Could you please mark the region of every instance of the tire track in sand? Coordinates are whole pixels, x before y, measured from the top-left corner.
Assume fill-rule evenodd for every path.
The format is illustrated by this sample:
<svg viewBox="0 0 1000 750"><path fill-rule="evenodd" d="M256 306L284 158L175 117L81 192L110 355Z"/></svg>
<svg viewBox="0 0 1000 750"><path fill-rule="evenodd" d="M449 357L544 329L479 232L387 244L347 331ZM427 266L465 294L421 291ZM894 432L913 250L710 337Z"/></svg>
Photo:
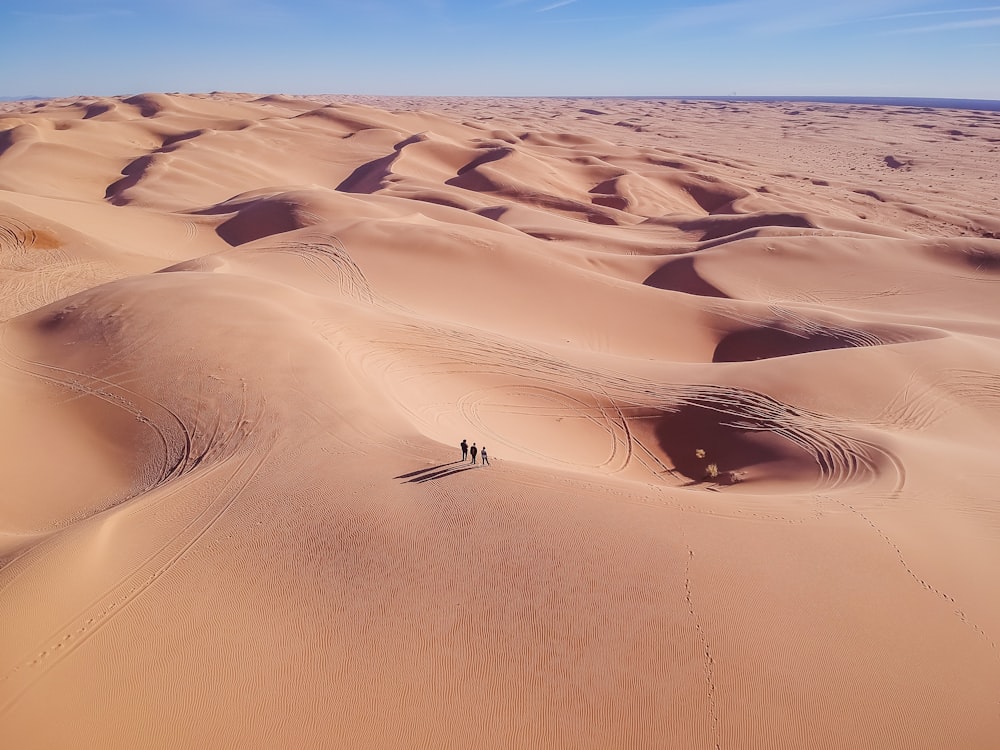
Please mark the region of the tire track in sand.
<svg viewBox="0 0 1000 750"><path fill-rule="evenodd" d="M239 427L247 422L247 386L243 380L238 417L232 421L229 433L222 433L221 413L213 414L211 425L207 431L199 430L199 424L189 427L176 412L158 400L147 397L106 378L22 357L7 344L7 328L0 330L0 350L5 356L7 366L37 379L65 389L76 396L93 396L135 417L136 421L149 427L157 437L163 451L160 470L143 476L127 495L109 500L107 507L92 512L88 517L119 507L169 481L183 477L210 457L220 460L226 458L225 449L233 440ZM19 578L20 562L34 551L40 551L50 540L45 540L7 561L0 569L0 595ZM70 524L86 519L82 517L67 519ZM199 397L195 417L197 423L201 401Z"/></svg>
<svg viewBox="0 0 1000 750"><path fill-rule="evenodd" d="M76 260L60 248L58 240L43 230L35 230L28 224L12 217L0 216L0 319L8 319L37 308L116 276L110 264Z"/></svg>
<svg viewBox="0 0 1000 750"><path fill-rule="evenodd" d="M7 328L0 330L0 349L13 369L80 395L93 396L129 413L139 422L150 427L156 434L164 450L158 477L150 481L139 492L147 490L156 485L185 471L192 460L192 436L188 427L177 414L163 403L102 377L23 357L15 352L7 343Z"/></svg>
<svg viewBox="0 0 1000 750"><path fill-rule="evenodd" d="M264 254L275 253L282 253L298 257L321 278L338 287L342 294L354 300L365 304L399 312L406 309L391 300L382 296L376 292L361 269L352 258L345 245L337 236L329 234L317 234L305 237L302 241L286 241L259 251Z"/></svg>
<svg viewBox="0 0 1000 750"><path fill-rule="evenodd" d="M113 279L119 275L110 264L89 262L63 261L55 261L48 263L40 263L36 269L18 269L6 271L4 279L0 283L0 320L7 320Z"/></svg>
<svg viewBox="0 0 1000 750"><path fill-rule="evenodd" d="M485 404L504 412L533 418L574 419L593 425L609 436L608 457L593 462L592 467L615 473L623 470L633 457L637 443L624 413L598 382L581 380L581 370L558 362L542 352L480 331L459 333L435 326L410 324L398 324L383 330L391 336L380 340L389 349L406 351L419 361L418 370L427 373L425 363L431 359L430 370L436 375L448 376L483 373L480 363L491 365L486 372L513 376L509 384L483 388L465 393L456 400L459 410L485 435L504 445L511 445L503 435L490 428L481 415ZM540 458L560 461L551 455L519 445L517 449ZM391 360L384 368L386 372L411 368ZM492 399L497 393L514 399L514 403L498 403ZM441 346L441 341L462 340L463 344ZM532 398L543 403L531 405L517 399ZM415 413L403 404L409 414L420 421L424 415Z"/></svg>
<svg viewBox="0 0 1000 750"><path fill-rule="evenodd" d="M1000 409L1000 375L994 372L969 369L949 369L944 372L939 387L951 396L987 409Z"/></svg>
<svg viewBox="0 0 1000 750"><path fill-rule="evenodd" d="M624 455L639 462L652 476L675 475L675 467L668 466L650 449L638 442L628 422L674 414L685 408L702 409L717 415L721 426L739 433L767 432L784 439L810 456L818 469L817 488L835 488L876 479L884 467L894 474L892 493L898 493L905 482L904 466L888 449L853 434L858 428L858 423L795 407L763 394L737 387L708 384L661 383L570 364L542 351L479 331L455 330L412 324L399 324L383 327L381 337L374 342L385 350L410 355L404 364L396 357L379 366L390 374L394 368L411 378L415 372L435 380L457 376L500 377L506 384L464 394L456 400L465 418L490 433L490 439L518 449L502 433L489 428L478 411L484 394L506 390L514 396L527 388L547 392L565 405L547 416L572 416L602 427L616 446L626 444ZM507 407L524 409L524 404L518 402Z"/></svg>
<svg viewBox="0 0 1000 750"><path fill-rule="evenodd" d="M125 505L130 501L168 482L184 478L210 456L219 461L226 459L225 447L232 443L240 426L247 423L247 384L243 380L237 419L231 420L231 429L223 434L221 413L214 413L209 431L202 433L195 427L190 429L170 408L163 407L170 419L170 425L165 425L138 411L132 402L97 389L82 387L75 379L65 380L26 369L21 370L45 382L64 387L77 395L93 395L136 416L137 421L147 425L155 431L164 445L171 428L179 424L185 436L184 447L181 458L170 471L161 471L157 479L149 478L126 496L117 499L107 507L90 514L95 515ZM37 545L8 561L0 570L0 580L8 579L0 584L0 595L14 581L8 576L16 567L16 563L36 549ZM89 377L82 373L67 369L52 367L63 374ZM4 346L4 338L0 332L0 348L17 357ZM25 362L43 367L50 367L44 364L23 360ZM86 518L68 519L71 523L86 520ZM128 394L137 395L134 391L124 389ZM151 400L152 404L162 405L159 401ZM196 444L200 445L196 451L191 448Z"/></svg>
<svg viewBox="0 0 1000 750"><path fill-rule="evenodd" d="M942 399L934 394L934 385L918 382L915 373L911 373L906 383L872 420L874 424L888 428L921 431L931 427L951 411L951 407Z"/></svg>
<svg viewBox="0 0 1000 750"><path fill-rule="evenodd" d="M919 431L931 427L958 407L956 401L987 409L1000 409L1000 375L987 371L964 369L950 369L939 372L936 377L917 384L915 375L911 375L906 385L882 410L874 419L874 423L885 426Z"/></svg>
<svg viewBox="0 0 1000 750"><path fill-rule="evenodd" d="M198 513L156 550L129 570L79 612L68 620L0 678L0 691L13 680L20 678L21 682L0 705L0 715L6 712L40 679L152 587L180 562L237 501L257 476L274 450L275 435L246 431L247 424L257 425L263 421L264 402L260 403L256 414L249 416L245 397L239 417L234 423L245 430L238 449L206 470L210 472L218 471L235 460L235 467L223 481L222 486ZM207 475L200 472L160 483L169 490L154 501L157 505L189 488Z"/></svg>

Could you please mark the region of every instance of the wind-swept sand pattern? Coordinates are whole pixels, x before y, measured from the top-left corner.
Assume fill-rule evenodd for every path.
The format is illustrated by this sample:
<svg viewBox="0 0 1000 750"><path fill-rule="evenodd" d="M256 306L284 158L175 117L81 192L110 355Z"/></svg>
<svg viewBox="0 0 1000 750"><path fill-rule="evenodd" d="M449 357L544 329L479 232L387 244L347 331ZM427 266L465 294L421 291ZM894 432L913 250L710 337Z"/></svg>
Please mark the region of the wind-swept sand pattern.
<svg viewBox="0 0 1000 750"><path fill-rule="evenodd" d="M0 499L0 733L12 747L322 747L995 748L1000 737L1000 509L995 500L1000 429L1000 122L996 113L850 105L551 99L425 99L152 94L3 105L0 121L0 374L5 491ZM491 467L459 463L460 439L488 447Z"/></svg>

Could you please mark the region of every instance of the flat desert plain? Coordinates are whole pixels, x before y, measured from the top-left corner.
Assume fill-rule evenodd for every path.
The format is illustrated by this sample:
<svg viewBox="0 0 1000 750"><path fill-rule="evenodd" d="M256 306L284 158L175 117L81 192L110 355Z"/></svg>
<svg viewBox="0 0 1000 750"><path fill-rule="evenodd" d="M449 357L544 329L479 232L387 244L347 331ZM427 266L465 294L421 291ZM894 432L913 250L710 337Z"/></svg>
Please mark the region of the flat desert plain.
<svg viewBox="0 0 1000 750"><path fill-rule="evenodd" d="M151 94L9 103L0 114L0 452L0 735L6 748L361 748L994 749L1000 746L1000 125L999 113L897 106L604 99L437 99ZM461 440L486 450L491 464L461 462Z"/></svg>

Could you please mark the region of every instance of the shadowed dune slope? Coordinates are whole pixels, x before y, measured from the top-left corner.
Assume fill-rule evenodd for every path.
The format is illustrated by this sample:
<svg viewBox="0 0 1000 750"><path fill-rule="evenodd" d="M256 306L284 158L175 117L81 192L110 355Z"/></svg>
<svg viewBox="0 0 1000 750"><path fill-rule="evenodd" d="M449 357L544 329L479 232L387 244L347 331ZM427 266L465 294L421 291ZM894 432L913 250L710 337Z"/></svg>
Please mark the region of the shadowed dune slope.
<svg viewBox="0 0 1000 750"><path fill-rule="evenodd" d="M994 500L1000 432L1000 170L997 114L845 105L629 100L399 98L151 94L4 104L0 116L0 448L5 467L0 526L0 734L12 747L147 748L205 747L790 748L994 749L1000 733L1000 506ZM461 461L461 440L488 451L489 465Z"/></svg>

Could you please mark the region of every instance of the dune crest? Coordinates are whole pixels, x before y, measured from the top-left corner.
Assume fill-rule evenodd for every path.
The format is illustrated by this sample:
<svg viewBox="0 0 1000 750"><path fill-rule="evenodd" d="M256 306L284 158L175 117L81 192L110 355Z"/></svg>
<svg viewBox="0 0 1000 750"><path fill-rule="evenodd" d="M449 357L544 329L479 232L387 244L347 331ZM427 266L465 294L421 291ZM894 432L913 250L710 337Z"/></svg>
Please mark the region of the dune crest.
<svg viewBox="0 0 1000 750"><path fill-rule="evenodd" d="M6 480L0 508L0 735L17 747L331 747L994 748L1000 733L1000 507L993 501L1000 433L1000 121L995 113L846 105L625 100L308 97L217 93L93 97L2 105L0 119L0 437ZM488 450L490 466L460 461L461 439Z"/></svg>

